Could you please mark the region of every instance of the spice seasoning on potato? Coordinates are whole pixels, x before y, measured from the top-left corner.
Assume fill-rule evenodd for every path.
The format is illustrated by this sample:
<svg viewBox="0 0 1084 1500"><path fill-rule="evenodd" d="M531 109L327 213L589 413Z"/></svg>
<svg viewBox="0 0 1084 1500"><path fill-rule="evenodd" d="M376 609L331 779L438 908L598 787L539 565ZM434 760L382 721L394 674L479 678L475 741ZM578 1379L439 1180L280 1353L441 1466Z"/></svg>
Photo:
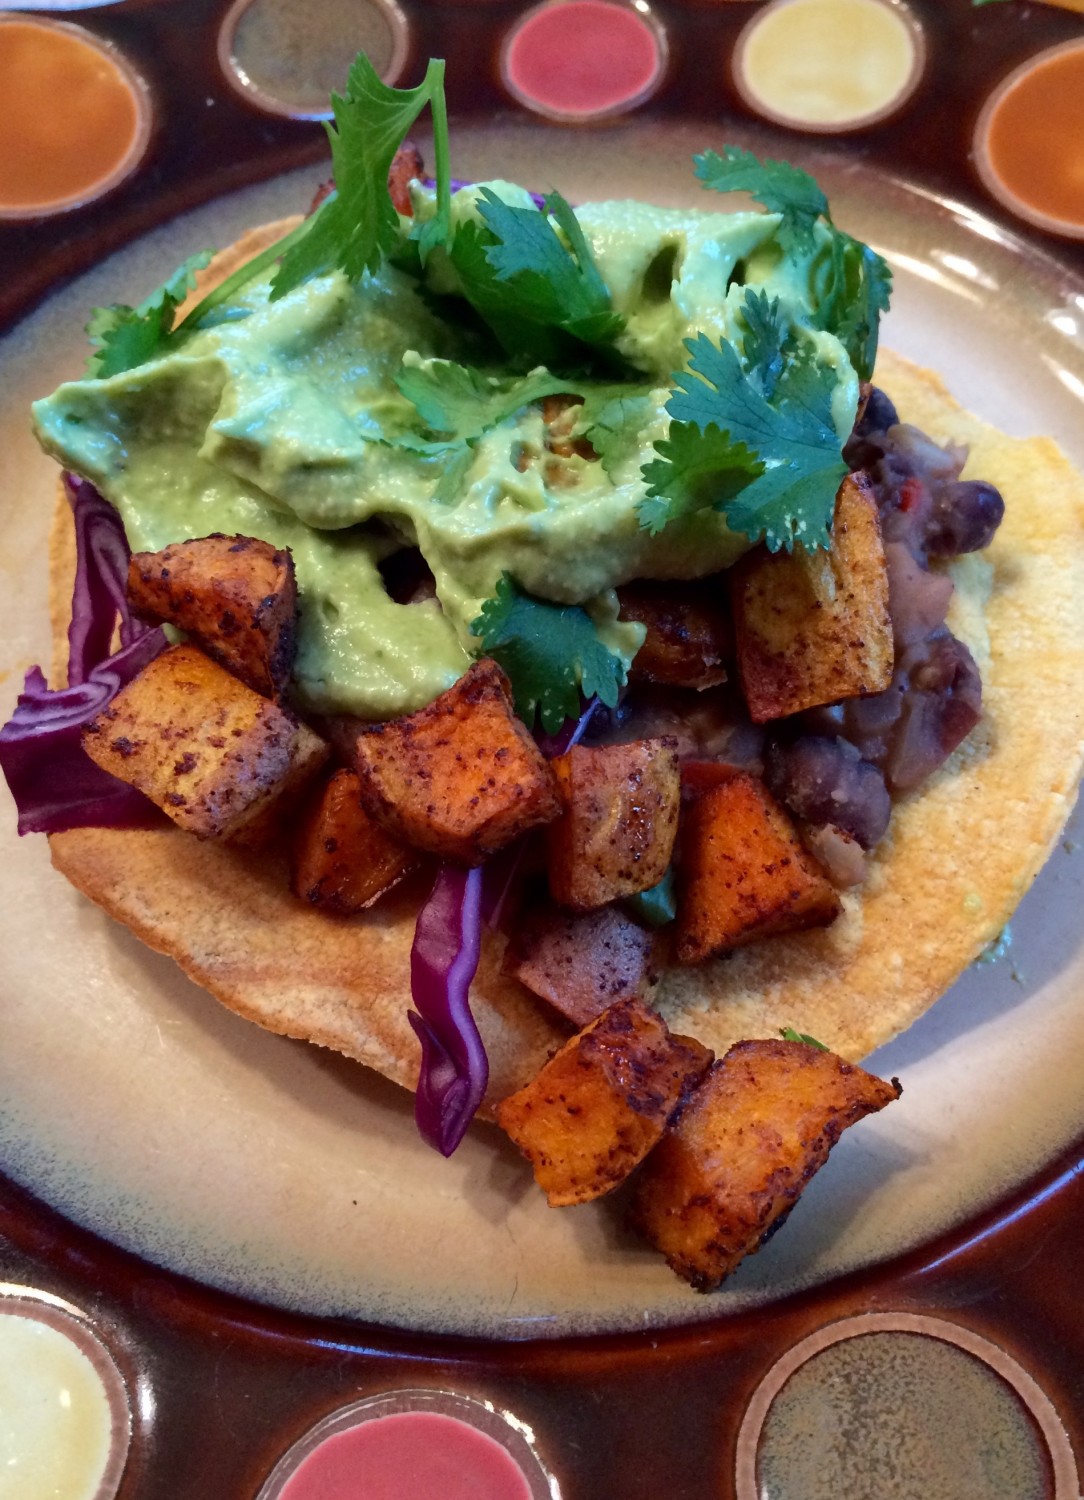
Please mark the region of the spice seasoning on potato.
<svg viewBox="0 0 1084 1500"><path fill-rule="evenodd" d="M608 906L587 914L572 914L552 908L530 915L515 935L505 958L505 970L581 1028L618 1000L633 998L648 999L658 977L653 960L656 938L618 907Z"/></svg>
<svg viewBox="0 0 1084 1500"><path fill-rule="evenodd" d="M83 730L83 748L102 769L137 787L182 828L201 837L228 840L255 836L257 823L283 797L299 789L327 758L328 747L310 728L232 676L193 646L181 645L161 653Z"/></svg>
<svg viewBox="0 0 1084 1500"><path fill-rule="evenodd" d="M788 1212L847 1127L896 1099L901 1091L897 1081L886 1082L818 1046L784 1039L739 1042L714 1064L644 1166L638 1181L630 1221L664 1254L673 1270L701 1291L714 1290L746 1256L758 1248L772 1227Z"/></svg>
<svg viewBox="0 0 1084 1500"><path fill-rule="evenodd" d="M411 715L361 729L354 747L363 803L372 817L405 843L463 864L476 864L530 830L552 821L560 811L553 773L511 705L507 677L492 659L476 661L462 678L427 707Z"/></svg>
<svg viewBox="0 0 1084 1500"><path fill-rule="evenodd" d="M757 777L738 771L687 804L684 825L674 957L682 964L690 964L774 934L829 924L842 909L836 890L803 845L796 828Z"/></svg>
<svg viewBox="0 0 1084 1500"><path fill-rule="evenodd" d="M416 868L420 860L416 852L399 843L366 813L361 803L359 778L355 772L341 768L324 784L298 830L292 851L291 882L294 894L318 908L346 916L369 907Z"/></svg>
<svg viewBox="0 0 1084 1500"><path fill-rule="evenodd" d="M559 904L578 911L589 911L653 887L664 877L672 856L680 806L680 776L677 754L670 739L658 738L596 748L577 746L552 762L563 810L560 819L547 830L547 868L551 894Z"/></svg>
<svg viewBox="0 0 1084 1500"><path fill-rule="evenodd" d="M127 595L135 613L156 623L170 623L185 631L206 654L259 693L278 698L285 692L294 662L297 631L297 589L292 554L252 537L213 535L170 545L158 552L133 554L129 566Z"/></svg>
<svg viewBox="0 0 1084 1500"><path fill-rule="evenodd" d="M665 583L641 581L622 585L617 591L621 619L645 624L648 634L632 662L630 680L703 690L727 681L726 664L733 654L733 635L722 577L702 582Z"/></svg>
<svg viewBox="0 0 1084 1500"><path fill-rule="evenodd" d="M553 1207L588 1202L616 1188L655 1146L676 1106L711 1064L713 1053L695 1040L671 1034L660 1016L638 1000L617 1001L558 1051L527 1086L497 1105L497 1120L532 1164L536 1180Z"/></svg>
<svg viewBox="0 0 1084 1500"><path fill-rule="evenodd" d="M886 689L892 677L894 654L887 571L875 498L867 476L852 473L842 483L835 507L831 550L811 553L801 550L773 553L761 546L739 561L729 574L740 678L753 721L759 723L797 713L807 708Z"/></svg>

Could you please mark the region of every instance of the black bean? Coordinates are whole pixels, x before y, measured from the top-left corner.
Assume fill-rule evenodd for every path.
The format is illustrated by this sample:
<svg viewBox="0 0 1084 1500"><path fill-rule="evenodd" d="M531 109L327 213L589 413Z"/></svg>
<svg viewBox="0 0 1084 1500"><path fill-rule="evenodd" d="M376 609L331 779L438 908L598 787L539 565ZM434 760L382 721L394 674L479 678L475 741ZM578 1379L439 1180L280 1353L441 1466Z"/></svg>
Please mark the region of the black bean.
<svg viewBox="0 0 1084 1500"><path fill-rule="evenodd" d="M855 838L866 849L873 847L885 833L892 808L883 777L877 768L862 759L855 747L840 738L804 736L790 743L773 745L767 760L766 778L771 789L797 816L814 825L834 825Z"/></svg>
<svg viewBox="0 0 1084 1500"><path fill-rule="evenodd" d="M999 491L991 484L978 480L958 481L941 484L934 490L934 503L926 537L926 546L929 556L952 557L982 549L989 545L1004 515L1004 501Z"/></svg>

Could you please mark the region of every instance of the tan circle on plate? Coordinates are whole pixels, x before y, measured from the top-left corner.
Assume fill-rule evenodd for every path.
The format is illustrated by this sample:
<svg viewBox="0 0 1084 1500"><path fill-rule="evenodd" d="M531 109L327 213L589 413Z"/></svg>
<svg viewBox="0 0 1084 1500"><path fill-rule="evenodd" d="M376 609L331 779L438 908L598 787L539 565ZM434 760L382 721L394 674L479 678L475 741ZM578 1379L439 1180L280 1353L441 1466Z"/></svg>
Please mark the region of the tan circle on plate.
<svg viewBox="0 0 1084 1500"><path fill-rule="evenodd" d="M1084 239L1084 39L1079 38L1033 56L1008 76L989 98L980 115L974 138L975 161L980 177L990 193L1017 216L1042 229L1069 237Z"/></svg>
<svg viewBox="0 0 1084 1500"><path fill-rule="evenodd" d="M1054 1480L1052 1500L1080 1500L1076 1463L1064 1428L1052 1404L1032 1376L999 1346L957 1324L924 1315L891 1312L863 1314L829 1325L796 1344L774 1365L751 1398L738 1434L736 1462L737 1500L758 1500L767 1491L776 1500L819 1500L820 1495L854 1493L838 1487L848 1463L877 1478L886 1494L886 1472L872 1473L874 1447L879 1464L915 1478L924 1500L953 1500L966 1491L969 1500L990 1500L1011 1493L1015 1500L1047 1497L1046 1465ZM854 1355L855 1369L861 1355L862 1395L866 1420L880 1400L892 1414L879 1413L875 1443L862 1448L862 1413L833 1433L825 1430L824 1399L845 1399L849 1374L840 1356ZM982 1473L989 1456L982 1443L999 1446L994 1458L998 1483L1009 1478L1019 1487L981 1489ZM820 1435L822 1463L812 1483L803 1466L814 1444L814 1432ZM938 1473L916 1467L950 1449L951 1461ZM858 1340L868 1340L864 1348L848 1348ZM969 1416L982 1433L968 1430Z"/></svg>
<svg viewBox="0 0 1084 1500"><path fill-rule="evenodd" d="M752 18L740 35L731 61L735 84L748 106L760 115L781 124L815 133L838 133L873 125L894 113L915 93L925 65L924 33L908 8L897 0L775 0Z"/></svg>
<svg viewBox="0 0 1084 1500"><path fill-rule="evenodd" d="M406 17L392 0L266 0L235 0L224 20L218 39L218 59L224 75L237 90L268 112L298 119L330 118L330 93L342 93L353 58L363 50L384 82L394 84L405 64L409 41Z"/></svg>
<svg viewBox="0 0 1084 1500"><path fill-rule="evenodd" d="M4 128L0 140L0 218L27 218L62 212L101 196L125 178L143 156L149 139L151 108L147 87L133 67L116 48L71 23L8 14L0 16L0 96L3 100Z"/></svg>
<svg viewBox="0 0 1084 1500"><path fill-rule="evenodd" d="M0 1500L113 1500L122 1479L131 1438L131 1410L126 1385L105 1345L73 1306L50 1294L18 1285L0 1283Z"/></svg>

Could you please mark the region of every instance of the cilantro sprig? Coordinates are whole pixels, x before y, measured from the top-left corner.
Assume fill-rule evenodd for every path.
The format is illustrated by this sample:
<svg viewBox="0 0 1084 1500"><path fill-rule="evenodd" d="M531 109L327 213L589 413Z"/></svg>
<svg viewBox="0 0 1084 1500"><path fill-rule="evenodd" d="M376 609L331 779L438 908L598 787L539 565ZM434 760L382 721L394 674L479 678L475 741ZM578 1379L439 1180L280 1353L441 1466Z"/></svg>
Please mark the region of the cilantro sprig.
<svg viewBox="0 0 1084 1500"><path fill-rule="evenodd" d="M521 377L498 376L449 360L432 359L423 364L405 365L395 377L397 388L412 404L436 440L450 443L473 442L487 431L525 407L551 395L576 393L567 378L556 376L542 368Z"/></svg>
<svg viewBox="0 0 1084 1500"><path fill-rule="evenodd" d="M879 254L834 226L826 195L811 175L791 164L757 157L754 153L735 146L725 146L722 153L710 151L694 156L694 171L707 188L722 192L745 191L770 211L781 215L777 238L785 253L811 251L815 244L814 226L822 219L828 231L826 249L814 259L816 326L836 335L844 345L861 380L871 379L876 355L880 314L888 310L892 286L891 270Z"/></svg>
<svg viewBox="0 0 1084 1500"><path fill-rule="evenodd" d="M598 270L583 231L567 201L556 191L544 197L542 208L507 203L489 188L483 188L478 199L479 221L468 220L459 226L449 251L464 294L507 353L537 363L561 363L592 350L610 347L626 325L613 308L608 288Z"/></svg>
<svg viewBox="0 0 1084 1500"><path fill-rule="evenodd" d="M803 1043L826 1052L830 1050L826 1045L810 1035L802 1033L789 1026L780 1028L780 1036L785 1040Z"/></svg>
<svg viewBox="0 0 1084 1500"><path fill-rule="evenodd" d="M94 311L87 332L96 348L87 373L96 377L121 373L161 354L202 325L243 288L281 261L270 287L272 302L317 275L339 268L353 281L377 269L398 243L402 231L387 185L389 167L409 129L427 103L432 113L437 203L436 213L417 233L421 259L450 236L450 158L442 60L431 60L422 83L413 89L393 89L383 82L364 53L359 53L351 67L344 95L332 95L334 122L327 124L337 188L318 209L287 235L247 262L211 292L174 328L175 311L194 285L195 272L210 263L211 251L190 258L136 309L122 304Z"/></svg>
<svg viewBox="0 0 1084 1500"><path fill-rule="evenodd" d="M649 490L640 510L641 524L654 534L676 517L710 507L724 512L728 527L776 551L799 544L808 550L828 546L836 493L847 471L831 416L831 396L837 379L834 371L799 351L783 364L769 401L730 343L715 344L703 333L686 343L691 355L687 370L677 375L667 409L672 420L668 439L655 445L660 457L643 467Z"/></svg>
<svg viewBox="0 0 1084 1500"><path fill-rule="evenodd" d="M784 250L807 250L813 244L813 226L820 217L830 218L827 197L813 178L801 169L787 162L758 158L753 152L728 144L721 153L709 151L694 156L694 172L707 188L722 192L745 191L769 211L782 215L778 236Z"/></svg>
<svg viewBox="0 0 1084 1500"><path fill-rule="evenodd" d="M511 681L517 714L531 727L539 716L545 733L556 734L566 719L578 716L582 697L597 696L605 706L614 707L627 675L623 661L604 646L588 613L580 606L564 606L542 601L521 591L507 572L498 581L495 597L486 601L470 630L479 638L483 652L500 663Z"/></svg>
<svg viewBox="0 0 1084 1500"><path fill-rule="evenodd" d="M441 459L440 474L432 498L439 504L452 504L459 496L478 438L525 407L553 394L575 394L567 380L541 368L521 377L494 376L450 360L431 360L422 365L405 365L395 378L397 387L416 410L426 430L422 435L401 434L392 444Z"/></svg>
<svg viewBox="0 0 1084 1500"><path fill-rule="evenodd" d="M136 307L119 304L93 310L86 331L96 351L90 358L87 369L88 376L103 378L122 373L141 364L161 351L172 332L177 309L195 285L196 273L209 265L212 251L204 251L189 257L165 282Z"/></svg>
<svg viewBox="0 0 1084 1500"><path fill-rule="evenodd" d="M388 172L398 147L427 103L432 108L437 185L437 211L419 239L423 256L450 233L450 182L443 60L430 60L423 83L412 89L399 90L384 84L364 53L359 53L351 67L344 95L332 94L333 121L327 124L336 189L313 216L310 230L289 248L271 286L271 300L277 300L312 277L341 268L351 280L358 280L366 271L374 273L399 242L400 221L387 187Z"/></svg>

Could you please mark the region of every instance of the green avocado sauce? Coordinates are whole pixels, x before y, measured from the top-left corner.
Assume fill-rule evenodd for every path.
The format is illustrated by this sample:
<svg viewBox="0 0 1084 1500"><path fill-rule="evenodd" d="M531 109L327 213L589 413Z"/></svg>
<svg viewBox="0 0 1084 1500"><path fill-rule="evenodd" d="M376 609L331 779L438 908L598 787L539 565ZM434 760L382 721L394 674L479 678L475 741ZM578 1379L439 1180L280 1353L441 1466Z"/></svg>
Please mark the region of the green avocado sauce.
<svg viewBox="0 0 1084 1500"><path fill-rule="evenodd" d="M440 371L431 361L477 361L477 331L441 311L457 275L443 250L429 256L423 287L403 256L352 284L338 271L319 276L270 303L267 280L255 282L173 351L110 378L73 381L33 407L38 440L67 468L91 480L118 509L134 551L215 533L252 535L293 551L302 602L295 688L304 707L382 719L423 707L464 673L475 645L470 628L503 573L541 600L586 605L605 644L627 664L642 641L642 627L618 623L613 588L633 578L695 578L728 567L750 545L709 508L678 519L654 536L637 517L646 487L641 470L668 429L671 377L686 361L685 340L699 332L741 346L739 308L749 286L776 299L794 331L838 377L830 412L841 438L851 429L858 396L858 379L840 340L816 329L812 269L822 225L807 252L783 254L775 236L777 215L702 213L612 201L581 206L576 215L624 327L616 342L628 391L607 463L548 453L538 402L504 416L462 448L452 496L446 493L449 453L423 441L419 412L395 384L403 370ZM435 576L437 600L401 606L386 595L378 564L401 546L418 546ZM476 215L477 189L464 189L452 199L458 222ZM508 203L529 203L524 190L498 182L489 186ZM614 386L595 373L574 382L581 394ZM432 212L431 196L416 190L416 217Z"/></svg>

